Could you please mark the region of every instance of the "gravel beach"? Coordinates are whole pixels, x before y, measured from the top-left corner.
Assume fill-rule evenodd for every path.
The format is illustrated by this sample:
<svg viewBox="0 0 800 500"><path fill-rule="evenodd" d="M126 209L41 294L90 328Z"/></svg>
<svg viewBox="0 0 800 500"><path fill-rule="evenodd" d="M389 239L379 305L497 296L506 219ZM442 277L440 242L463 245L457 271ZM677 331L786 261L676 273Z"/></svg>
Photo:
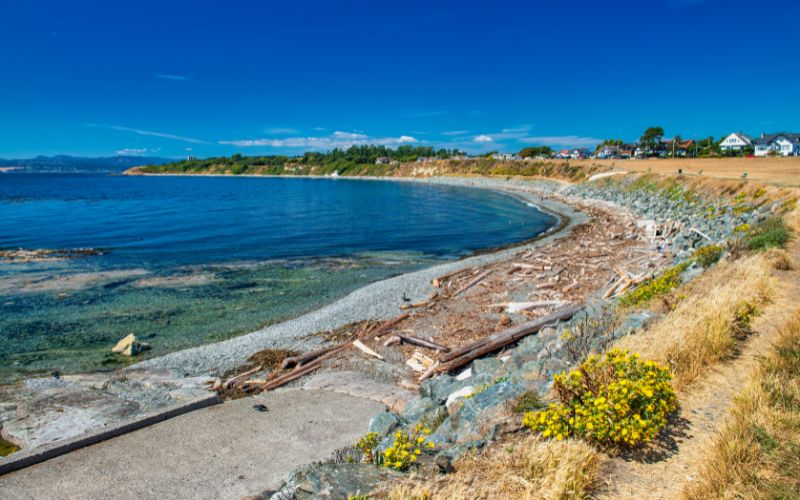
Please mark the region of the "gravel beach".
<svg viewBox="0 0 800 500"><path fill-rule="evenodd" d="M297 350L307 350L319 345L320 339L310 336L320 331L331 330L356 321L388 319L397 315L404 295L414 302L424 300L432 290L430 282L435 277L461 269L505 260L521 248L534 248L552 240L567 236L572 228L586 220L584 214L563 203L543 198L541 193L552 190L558 183L550 181L527 181L478 178L447 177L442 178L360 178L344 181L381 182L420 182L495 190L518 198L558 217L562 223L532 241L514 247L435 266L370 284L333 303L299 317L233 339L180 351L132 365L129 369L168 369L190 376L223 373L240 365L253 353L268 348L291 348Z"/></svg>

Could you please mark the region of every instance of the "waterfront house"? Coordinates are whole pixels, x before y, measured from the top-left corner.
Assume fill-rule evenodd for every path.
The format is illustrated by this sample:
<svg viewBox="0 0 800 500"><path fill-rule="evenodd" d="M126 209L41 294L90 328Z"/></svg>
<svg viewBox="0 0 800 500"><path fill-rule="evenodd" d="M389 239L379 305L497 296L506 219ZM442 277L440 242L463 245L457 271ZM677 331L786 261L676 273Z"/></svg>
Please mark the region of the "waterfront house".
<svg viewBox="0 0 800 500"><path fill-rule="evenodd" d="M508 153L494 153L491 157L496 160L516 160L521 159L516 154Z"/></svg>
<svg viewBox="0 0 800 500"><path fill-rule="evenodd" d="M390 164L390 158L388 157L378 157L377 159L376 157L375 164L378 165L386 165Z"/></svg>
<svg viewBox="0 0 800 500"><path fill-rule="evenodd" d="M752 141L755 147L755 156L800 156L800 134L796 133L780 132L772 134L762 134L761 137Z"/></svg>
<svg viewBox="0 0 800 500"><path fill-rule="evenodd" d="M690 139L688 140L677 140L673 139L666 139L662 140L658 147L658 153L660 157L686 157L695 145L695 141Z"/></svg>
<svg viewBox="0 0 800 500"><path fill-rule="evenodd" d="M732 133L730 134L722 140L719 146L721 151L740 151L748 147L752 146L753 142L751 137L741 132L737 133Z"/></svg>
<svg viewBox="0 0 800 500"><path fill-rule="evenodd" d="M600 159L609 159L618 157L620 153L620 147L618 146L606 145L597 150L595 154L595 158Z"/></svg>
<svg viewBox="0 0 800 500"><path fill-rule="evenodd" d="M591 154L589 150L585 148L579 148L572 150L570 153L570 158L573 159L583 159L588 158L592 155Z"/></svg>

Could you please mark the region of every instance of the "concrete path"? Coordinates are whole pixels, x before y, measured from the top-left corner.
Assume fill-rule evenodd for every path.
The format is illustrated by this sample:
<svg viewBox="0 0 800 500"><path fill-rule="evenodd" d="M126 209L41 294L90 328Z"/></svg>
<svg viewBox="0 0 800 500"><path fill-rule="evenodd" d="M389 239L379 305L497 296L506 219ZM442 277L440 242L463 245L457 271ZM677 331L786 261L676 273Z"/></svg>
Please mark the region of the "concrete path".
<svg viewBox="0 0 800 500"><path fill-rule="evenodd" d="M384 405L371 400L325 391L290 389L238 400L186 414L167 421L0 477L0 496L4 499L180 499L234 499L277 488L291 470L300 465L329 458L334 450L355 443L366 431L370 417L384 409ZM255 404L267 405L267 413L252 409Z"/></svg>

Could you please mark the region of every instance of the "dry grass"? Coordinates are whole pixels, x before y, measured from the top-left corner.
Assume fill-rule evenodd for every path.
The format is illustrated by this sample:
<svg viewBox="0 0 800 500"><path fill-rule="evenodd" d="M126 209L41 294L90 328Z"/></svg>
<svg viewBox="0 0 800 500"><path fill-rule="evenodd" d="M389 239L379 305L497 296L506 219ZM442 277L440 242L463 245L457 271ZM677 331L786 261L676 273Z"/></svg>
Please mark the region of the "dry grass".
<svg viewBox="0 0 800 500"><path fill-rule="evenodd" d="M743 174L747 172L747 179L751 181L755 180L775 185L794 186L800 186L800 158L794 157L786 158L715 158L683 159L620 160L592 160L570 161L576 165L594 167L613 167L617 169L638 172L649 172L665 175L676 175L680 168L686 177L729 179L741 179Z"/></svg>
<svg viewBox="0 0 800 500"><path fill-rule="evenodd" d="M387 498L396 500L425 499L490 499L503 498L526 499L561 499L584 498L587 491L598 477L602 457L592 448L580 441L545 441L533 436L527 436L520 440L502 445L497 444L480 455L466 457L457 463L457 471L447 476L418 483L411 479L391 490Z"/></svg>
<svg viewBox="0 0 800 500"><path fill-rule="evenodd" d="M698 477L684 489L683 498L800 498L800 308L785 326L772 352L764 361L750 384L738 398L724 427L710 450Z"/></svg>
<svg viewBox="0 0 800 500"><path fill-rule="evenodd" d="M669 364L674 374L676 386L681 390L701 376L708 366L732 355L738 339L748 332L749 322L754 313L767 302L774 293L769 273L770 264L766 255L755 255L743 259L719 264L685 288L686 296L680 300L674 310L645 333L626 337L617 342L618 347L640 353L645 358Z"/></svg>
<svg viewBox="0 0 800 500"><path fill-rule="evenodd" d="M794 232L795 236L800 235L800 208L795 208L784 216L784 220L787 226Z"/></svg>

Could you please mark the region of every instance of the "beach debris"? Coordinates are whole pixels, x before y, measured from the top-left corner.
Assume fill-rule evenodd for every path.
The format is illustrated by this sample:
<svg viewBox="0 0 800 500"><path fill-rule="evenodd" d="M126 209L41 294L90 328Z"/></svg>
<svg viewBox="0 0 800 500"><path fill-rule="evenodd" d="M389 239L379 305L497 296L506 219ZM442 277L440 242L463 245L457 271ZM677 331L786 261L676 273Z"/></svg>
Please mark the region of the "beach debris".
<svg viewBox="0 0 800 500"><path fill-rule="evenodd" d="M461 269L456 271L443 275L432 280L432 285L436 288L440 288L444 282L453 278L459 274L466 272L469 269Z"/></svg>
<svg viewBox="0 0 800 500"><path fill-rule="evenodd" d="M396 334L392 337L396 337L400 341L413 345L430 349L442 352L448 352L451 350L449 347L439 344L435 342L404 334Z"/></svg>
<svg viewBox="0 0 800 500"><path fill-rule="evenodd" d="M429 357L415 351L411 358L406 361L406 365L410 367L413 370L422 373L426 372L429 368L435 364L435 361Z"/></svg>
<svg viewBox="0 0 800 500"><path fill-rule="evenodd" d="M223 389L229 389L238 383L243 382L252 375L259 372L263 369L263 365L258 365L258 366L250 370L244 372L236 376L230 378L223 383L221 387Z"/></svg>
<svg viewBox="0 0 800 500"><path fill-rule="evenodd" d="M691 226L690 231L695 233L699 235L709 241L713 241L711 237L694 227L692 227Z"/></svg>
<svg viewBox="0 0 800 500"><path fill-rule="evenodd" d="M500 349L548 326L552 326L559 321L566 321L583 309L583 305L572 305L557 310L552 313L484 338L462 348L440 356L440 365L431 375L438 373L444 373L459 368L476 359L489 353Z"/></svg>
<svg viewBox="0 0 800 500"><path fill-rule="evenodd" d="M112 352L128 356L134 356L139 354L152 348L149 344L138 340L135 335L131 333L122 339L112 348Z"/></svg>
<svg viewBox="0 0 800 500"><path fill-rule="evenodd" d="M428 378L433 375L438 368L440 364L440 362L439 361L435 361L420 377L420 381Z"/></svg>
<svg viewBox="0 0 800 500"><path fill-rule="evenodd" d="M382 356L367 346L359 340L352 341L353 346L361 351L366 354L380 360L384 360L383 356Z"/></svg>
<svg viewBox="0 0 800 500"><path fill-rule="evenodd" d="M346 341L336 346L319 350L312 353L315 357L303 364L296 363L303 356L295 357L295 368L291 371L267 380L252 381L245 383L246 387L266 391L280 387L311 373L321 367L322 363L359 342L359 338L367 338L371 336L378 338L392 331L395 326L409 317L407 313L379 324L363 327Z"/></svg>
<svg viewBox="0 0 800 500"><path fill-rule="evenodd" d="M267 412L268 410L267 406L263 404L256 404L252 407L255 411L262 412Z"/></svg>
<svg viewBox="0 0 800 500"><path fill-rule="evenodd" d="M401 342L401 339L396 335L394 335L390 337L383 343L384 347L388 347L390 346Z"/></svg>
<svg viewBox="0 0 800 500"><path fill-rule="evenodd" d="M479 283L493 272L489 270L482 273L462 287L450 296L452 297L456 297L465 292Z"/></svg>
<svg viewBox="0 0 800 500"><path fill-rule="evenodd" d="M329 352L330 352L338 347L336 346L329 347L317 350L301 355L285 358L281 365L283 369L288 369L297 366L301 366Z"/></svg>
<svg viewBox="0 0 800 500"><path fill-rule="evenodd" d="M512 302L505 304L494 304L490 307L503 307L507 313L513 314L537 308L554 307L560 307L566 304L566 302L561 300L544 300L546 301L526 302Z"/></svg>

